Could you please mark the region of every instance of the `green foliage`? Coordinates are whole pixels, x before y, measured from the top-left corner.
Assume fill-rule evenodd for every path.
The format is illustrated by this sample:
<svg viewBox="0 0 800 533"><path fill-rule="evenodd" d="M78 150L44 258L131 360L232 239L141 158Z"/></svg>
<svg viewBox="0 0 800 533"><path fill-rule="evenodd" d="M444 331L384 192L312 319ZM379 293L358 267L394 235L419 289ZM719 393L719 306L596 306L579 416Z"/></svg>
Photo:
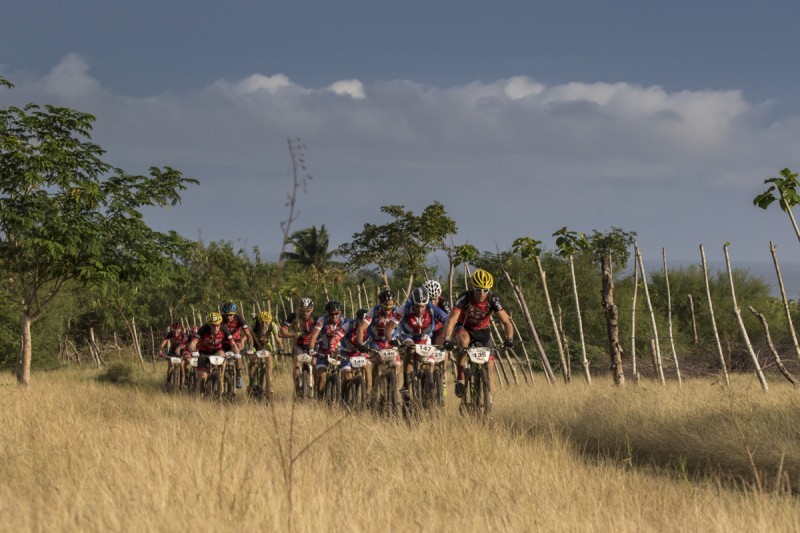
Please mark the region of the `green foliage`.
<svg viewBox="0 0 800 533"><path fill-rule="evenodd" d="M324 224L318 229L314 226L296 231L290 237L288 243L293 246L293 252L287 252L283 255L288 262L295 262L307 267L314 266L319 269L323 269L332 264L331 258L335 254L328 250L329 244L329 236Z"/></svg>
<svg viewBox="0 0 800 533"><path fill-rule="evenodd" d="M591 237L589 239L589 245L588 250L596 264L600 264L605 256L609 257L614 268L619 269L625 268L630 257L630 246L635 242L636 232L628 232L616 227L612 227L611 231L603 232L593 230Z"/></svg>
<svg viewBox="0 0 800 533"><path fill-rule="evenodd" d="M763 209L767 209L773 202L779 199L779 206L783 211L787 211L792 207L800 203L800 195L797 191L798 184L798 174L791 172L789 168L784 168L780 173L780 177L767 178L764 182L766 184L772 184L766 191L756 196L753 201L753 204ZM778 194L777 198L775 195L776 191Z"/></svg>
<svg viewBox="0 0 800 533"><path fill-rule="evenodd" d="M579 252L586 250L590 247L589 241L584 233L573 231L569 231L566 226L552 234L556 239L556 245L558 249L558 253L561 257L566 258L573 256Z"/></svg>

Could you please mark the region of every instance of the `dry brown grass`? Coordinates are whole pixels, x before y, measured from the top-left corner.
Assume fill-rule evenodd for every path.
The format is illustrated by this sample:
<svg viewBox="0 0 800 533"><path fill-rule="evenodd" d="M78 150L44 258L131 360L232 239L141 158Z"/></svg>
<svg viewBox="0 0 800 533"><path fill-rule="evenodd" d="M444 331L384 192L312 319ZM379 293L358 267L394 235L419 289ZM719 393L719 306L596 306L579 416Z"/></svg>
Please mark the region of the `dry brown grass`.
<svg viewBox="0 0 800 533"><path fill-rule="evenodd" d="M798 500L785 493L731 488L712 477L694 481L664 474L671 462L627 457L625 431L636 455L639 448L659 457L678 446L702 448L701 458L720 448L724 458L745 452L724 420L727 412L737 412L759 454L784 453L787 465L797 457L795 395L775 390L768 396L753 394L747 382L737 382L733 400L706 383L685 384L683 394L654 385L617 391L600 380L594 387L516 388L497 391L495 430L465 422L450 404L444 416L409 427L361 416L348 418L326 435L299 460L295 481L294 525L297 531L449 530L670 531L797 531L800 527ZM8 375L0 378L2 457L0 464L0 510L4 530L248 531L285 530L287 510L285 491L268 408L241 401L232 406L161 394L155 386L129 387L99 383L92 374L69 372L35 375L30 391L18 390ZM340 416L312 404L296 408L299 447ZM284 438L289 419L288 378L280 376L277 409ZM583 454L597 440L599 452L620 449L623 453ZM768 452L763 443L775 441ZM727 459L713 462L721 468Z"/></svg>

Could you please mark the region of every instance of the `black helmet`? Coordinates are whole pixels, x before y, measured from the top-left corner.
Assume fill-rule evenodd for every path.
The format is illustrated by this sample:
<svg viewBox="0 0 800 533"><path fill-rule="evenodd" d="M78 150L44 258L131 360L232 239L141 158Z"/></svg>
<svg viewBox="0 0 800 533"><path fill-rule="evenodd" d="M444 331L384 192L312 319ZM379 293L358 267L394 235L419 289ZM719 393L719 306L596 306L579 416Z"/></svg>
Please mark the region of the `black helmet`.
<svg viewBox="0 0 800 533"><path fill-rule="evenodd" d="M338 301L334 300L330 300L332 301L328 301L325 305L325 310L327 313L340 312L341 310L341 305Z"/></svg>
<svg viewBox="0 0 800 533"><path fill-rule="evenodd" d="M390 300L396 300L396 295L394 291L390 289L384 289L379 293L378 298L380 302L384 302Z"/></svg>
<svg viewBox="0 0 800 533"><path fill-rule="evenodd" d="M416 287L411 293L411 300L414 305L427 305L430 301L430 296L428 292L425 288L421 287Z"/></svg>

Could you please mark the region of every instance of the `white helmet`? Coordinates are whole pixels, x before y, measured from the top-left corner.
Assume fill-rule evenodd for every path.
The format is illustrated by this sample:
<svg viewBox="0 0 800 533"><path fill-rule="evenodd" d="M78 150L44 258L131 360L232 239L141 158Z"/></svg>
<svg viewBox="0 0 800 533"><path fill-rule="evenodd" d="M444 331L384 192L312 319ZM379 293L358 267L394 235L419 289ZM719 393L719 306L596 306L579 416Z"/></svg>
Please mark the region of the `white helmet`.
<svg viewBox="0 0 800 533"><path fill-rule="evenodd" d="M435 280L427 280L423 283L422 287L426 289L432 299L435 299L442 295L442 288L439 282Z"/></svg>

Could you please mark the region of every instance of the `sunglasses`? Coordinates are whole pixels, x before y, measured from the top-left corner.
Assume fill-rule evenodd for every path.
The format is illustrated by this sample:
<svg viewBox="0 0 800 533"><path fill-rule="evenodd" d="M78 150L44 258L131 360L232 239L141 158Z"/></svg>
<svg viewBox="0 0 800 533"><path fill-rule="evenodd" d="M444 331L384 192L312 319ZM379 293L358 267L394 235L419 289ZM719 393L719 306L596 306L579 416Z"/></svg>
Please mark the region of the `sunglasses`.
<svg viewBox="0 0 800 533"><path fill-rule="evenodd" d="M422 304L420 305L414 304L414 308L419 309L424 309L426 306L426 304Z"/></svg>
<svg viewBox="0 0 800 533"><path fill-rule="evenodd" d="M395 308L394 307L394 305L389 305L381 304L381 308L386 310Z"/></svg>
<svg viewBox="0 0 800 533"><path fill-rule="evenodd" d="M479 288L473 288L473 291L478 293L485 294L489 292L489 289Z"/></svg>

